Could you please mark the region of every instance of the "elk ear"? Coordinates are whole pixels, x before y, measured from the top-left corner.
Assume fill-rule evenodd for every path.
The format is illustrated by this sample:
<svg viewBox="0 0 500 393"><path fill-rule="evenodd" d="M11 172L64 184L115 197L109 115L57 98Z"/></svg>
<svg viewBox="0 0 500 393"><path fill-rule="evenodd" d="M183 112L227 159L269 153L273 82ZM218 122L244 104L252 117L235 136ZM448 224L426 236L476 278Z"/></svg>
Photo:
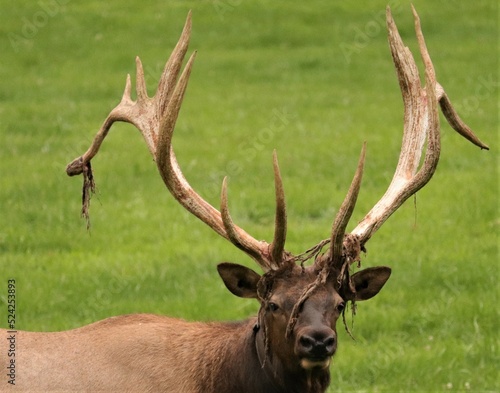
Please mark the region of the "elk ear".
<svg viewBox="0 0 500 393"><path fill-rule="evenodd" d="M244 266L232 263L220 263L217 267L218 272L228 290L236 296L246 298L257 298L257 285L261 277L260 275L251 269Z"/></svg>
<svg viewBox="0 0 500 393"><path fill-rule="evenodd" d="M378 294L389 278L391 274L391 269L388 267L379 266L381 267L373 267L362 270L354 274L351 278L356 291L355 296L355 300L366 300L371 298Z"/></svg>

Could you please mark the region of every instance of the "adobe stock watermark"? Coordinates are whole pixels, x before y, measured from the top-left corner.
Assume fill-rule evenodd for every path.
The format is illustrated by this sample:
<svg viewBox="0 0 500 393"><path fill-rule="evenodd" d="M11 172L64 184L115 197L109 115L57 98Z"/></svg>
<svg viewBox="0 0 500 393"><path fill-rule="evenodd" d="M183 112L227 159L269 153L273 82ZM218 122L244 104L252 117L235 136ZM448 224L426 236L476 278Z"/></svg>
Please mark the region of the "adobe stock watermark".
<svg viewBox="0 0 500 393"><path fill-rule="evenodd" d="M211 180L209 188L206 191L206 195L212 198L215 198L220 195L222 179L225 176L237 176L243 172L244 168L244 164L252 161L256 159L258 153L262 151L275 139L276 135L282 133L291 122L294 116L286 107L272 109L267 126L254 133L251 138L247 138L234 148L238 153L238 157L242 159L229 161L226 165L224 171L220 172L212 172L210 175Z"/></svg>
<svg viewBox="0 0 500 393"><path fill-rule="evenodd" d="M386 31L386 18L385 9L373 14L373 17L362 26L359 26L355 24L350 24L347 29L352 34L352 39L348 42L343 42L339 44L342 53L347 63L350 64L354 55L359 54L362 50L366 48L373 39ZM402 11L402 4L398 1L393 0L388 3L394 16Z"/></svg>
<svg viewBox="0 0 500 393"><path fill-rule="evenodd" d="M218 16L221 21L224 19L226 14L235 10L238 6L242 4L243 0L212 0L212 4Z"/></svg>
<svg viewBox="0 0 500 393"><path fill-rule="evenodd" d="M8 342L8 351L3 355L7 356L7 361L6 374L8 378L7 383L11 385L16 385L16 342L17 338L16 321L16 280L10 277L7 281L7 326L9 330L6 331L7 337L5 338Z"/></svg>
<svg viewBox="0 0 500 393"><path fill-rule="evenodd" d="M57 16L62 12L63 6L69 2L69 0L41 0L37 2L38 9L29 17L25 16L21 18L22 25L19 32L9 32L7 35L10 43L14 51L18 53L22 47L25 47L32 44L34 39L41 30L46 27L51 19Z"/></svg>
<svg viewBox="0 0 500 393"><path fill-rule="evenodd" d="M456 107L461 116L466 116L481 109L481 103L488 100L492 99L496 100L498 88L500 84L493 74L482 75L475 79L474 80L475 89L473 95L463 99L457 103Z"/></svg>
<svg viewBox="0 0 500 393"><path fill-rule="evenodd" d="M113 299L120 294L133 291L130 284L126 284L128 282L118 275L114 274L110 276L102 276L96 283L94 292L89 295L85 300L86 308L91 313L100 312L100 311L113 308ZM105 281L105 285L100 284Z"/></svg>

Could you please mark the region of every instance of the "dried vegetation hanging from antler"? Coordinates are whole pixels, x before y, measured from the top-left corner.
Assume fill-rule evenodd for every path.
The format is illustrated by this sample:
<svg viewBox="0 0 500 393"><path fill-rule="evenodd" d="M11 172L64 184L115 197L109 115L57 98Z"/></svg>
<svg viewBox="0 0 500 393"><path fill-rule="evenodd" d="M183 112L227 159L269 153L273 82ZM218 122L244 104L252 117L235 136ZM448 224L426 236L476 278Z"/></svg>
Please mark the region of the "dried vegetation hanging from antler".
<svg viewBox="0 0 500 393"><path fill-rule="evenodd" d="M82 217L84 217L86 221L87 229L90 229L90 216L89 214L90 202L92 195L96 192L96 188L92 171L91 162L89 161L84 165L83 174L82 199L82 206L81 213Z"/></svg>

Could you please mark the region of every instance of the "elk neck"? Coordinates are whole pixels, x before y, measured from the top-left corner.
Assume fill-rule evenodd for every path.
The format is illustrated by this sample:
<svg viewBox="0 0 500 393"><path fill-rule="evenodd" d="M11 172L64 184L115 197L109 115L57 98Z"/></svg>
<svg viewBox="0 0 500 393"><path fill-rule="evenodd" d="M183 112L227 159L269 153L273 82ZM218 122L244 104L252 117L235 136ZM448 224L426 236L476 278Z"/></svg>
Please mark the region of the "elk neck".
<svg viewBox="0 0 500 393"><path fill-rule="evenodd" d="M259 370L257 374L262 376L260 380L262 384L261 392L290 393L324 393L330 382L330 374L329 369L305 370L300 366L299 361L293 362L286 364L280 360L278 356L273 356L272 352L266 349L265 334L264 327L258 323L253 327L253 347L255 351L253 358L257 360ZM293 340L292 336L287 340Z"/></svg>

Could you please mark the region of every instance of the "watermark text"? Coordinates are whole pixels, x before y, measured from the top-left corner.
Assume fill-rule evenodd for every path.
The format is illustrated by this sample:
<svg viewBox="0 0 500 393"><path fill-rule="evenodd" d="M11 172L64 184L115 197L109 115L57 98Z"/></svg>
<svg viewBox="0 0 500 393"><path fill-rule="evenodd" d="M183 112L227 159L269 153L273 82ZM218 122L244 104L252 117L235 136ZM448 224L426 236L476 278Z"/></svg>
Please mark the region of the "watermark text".
<svg viewBox="0 0 500 393"><path fill-rule="evenodd" d="M15 385L16 379L16 333L17 335L16 326L16 283L15 279L7 279L7 325L9 330L7 330L7 337L5 338L8 342L6 355L8 359L7 367L7 382L11 385Z"/></svg>

